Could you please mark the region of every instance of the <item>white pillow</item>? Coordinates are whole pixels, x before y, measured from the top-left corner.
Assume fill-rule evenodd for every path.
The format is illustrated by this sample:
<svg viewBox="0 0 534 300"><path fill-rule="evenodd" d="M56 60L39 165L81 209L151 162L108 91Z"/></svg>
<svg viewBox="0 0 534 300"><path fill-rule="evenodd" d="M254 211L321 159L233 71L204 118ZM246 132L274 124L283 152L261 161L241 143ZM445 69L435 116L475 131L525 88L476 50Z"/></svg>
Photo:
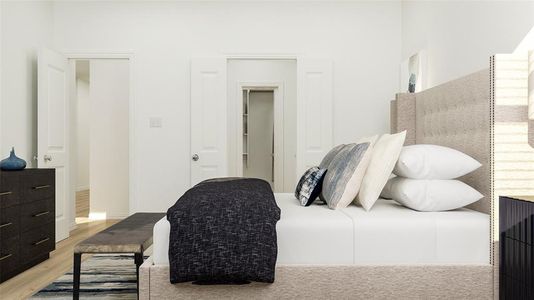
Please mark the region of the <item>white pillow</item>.
<svg viewBox="0 0 534 300"><path fill-rule="evenodd" d="M370 148L374 147L379 137L378 135L373 135L375 136L364 137L359 139L356 143L356 144L365 143L367 142L370 143Z"/></svg>
<svg viewBox="0 0 534 300"><path fill-rule="evenodd" d="M393 173L399 176L414 179L452 179L460 177L478 169L481 165L478 161L467 155L457 150L451 148L435 145L428 145L422 144L420 145L412 145L403 147L400 154L398 161L395 166Z"/></svg>
<svg viewBox="0 0 534 300"><path fill-rule="evenodd" d="M420 211L442 211L451 210L463 207L481 199L483 195L473 188L466 184L458 180L427 180L411 179L399 177L395 177L389 180L382 192L381 196L385 198L390 198L409 208Z"/></svg>
<svg viewBox="0 0 534 300"><path fill-rule="evenodd" d="M406 131L395 134L385 134L381 136L375 144L372 150L372 154L370 162L366 171L356 200L365 210L369 211L379 197L380 194L391 174L399 155L405 140Z"/></svg>

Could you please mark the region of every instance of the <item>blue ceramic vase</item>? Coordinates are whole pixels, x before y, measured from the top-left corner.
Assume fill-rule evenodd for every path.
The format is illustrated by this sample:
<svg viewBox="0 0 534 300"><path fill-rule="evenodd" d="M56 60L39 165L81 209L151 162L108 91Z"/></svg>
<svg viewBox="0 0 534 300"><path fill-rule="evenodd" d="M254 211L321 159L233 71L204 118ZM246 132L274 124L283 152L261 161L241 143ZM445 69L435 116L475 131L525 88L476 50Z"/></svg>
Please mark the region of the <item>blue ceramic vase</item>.
<svg viewBox="0 0 534 300"><path fill-rule="evenodd" d="M25 168L26 166L26 161L16 156L14 148L13 147L11 151L9 157L1 161L0 162L0 169L10 171L17 170L21 170Z"/></svg>

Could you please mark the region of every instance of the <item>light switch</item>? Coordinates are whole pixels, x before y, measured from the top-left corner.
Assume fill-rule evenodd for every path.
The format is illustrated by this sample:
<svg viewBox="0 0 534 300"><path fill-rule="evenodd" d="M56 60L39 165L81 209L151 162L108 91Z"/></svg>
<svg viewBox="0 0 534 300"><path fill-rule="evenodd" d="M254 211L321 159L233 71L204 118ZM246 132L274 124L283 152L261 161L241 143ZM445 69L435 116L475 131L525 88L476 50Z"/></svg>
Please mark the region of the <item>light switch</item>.
<svg viewBox="0 0 534 300"><path fill-rule="evenodd" d="M152 128L161 128L162 126L162 118L158 117L150 117L149 120L149 127Z"/></svg>

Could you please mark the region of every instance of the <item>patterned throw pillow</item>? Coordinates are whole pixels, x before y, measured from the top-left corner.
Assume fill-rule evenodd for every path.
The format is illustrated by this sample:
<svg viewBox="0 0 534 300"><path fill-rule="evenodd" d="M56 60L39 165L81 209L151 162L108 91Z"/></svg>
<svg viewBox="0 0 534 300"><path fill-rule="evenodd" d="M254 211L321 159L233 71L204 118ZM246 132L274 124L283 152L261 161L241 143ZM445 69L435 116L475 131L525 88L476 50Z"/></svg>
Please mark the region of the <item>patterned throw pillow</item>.
<svg viewBox="0 0 534 300"><path fill-rule="evenodd" d="M360 186L371 157L371 149L369 149L370 143L366 143L345 145L332 160L328 169L328 173L325 177L322 189L322 197L331 209L345 208L352 202L359 192Z"/></svg>
<svg viewBox="0 0 534 300"><path fill-rule="evenodd" d="M330 165L330 164L336 155L344 148L345 144L340 144L331 149L322 160L319 165L319 168L326 169L328 169Z"/></svg>
<svg viewBox="0 0 534 300"><path fill-rule="evenodd" d="M318 197L321 191L322 185L323 180L327 170L316 167L312 167L305 172L300 179L297 185L295 192L295 196L300 202L304 206L308 206L312 204L314 200Z"/></svg>

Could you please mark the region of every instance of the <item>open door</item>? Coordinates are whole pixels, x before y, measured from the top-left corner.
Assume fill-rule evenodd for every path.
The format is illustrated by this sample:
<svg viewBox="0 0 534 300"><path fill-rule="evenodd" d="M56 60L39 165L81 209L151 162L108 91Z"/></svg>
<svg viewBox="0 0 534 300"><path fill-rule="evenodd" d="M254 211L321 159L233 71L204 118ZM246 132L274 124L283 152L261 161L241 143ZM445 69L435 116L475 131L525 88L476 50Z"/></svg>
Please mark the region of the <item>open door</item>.
<svg viewBox="0 0 534 300"><path fill-rule="evenodd" d="M203 180L216 177L227 176L228 163L227 154L227 123L226 88L227 84L226 79L226 58L196 58L192 60L191 69L191 178L192 186Z"/></svg>
<svg viewBox="0 0 534 300"><path fill-rule="evenodd" d="M69 124L68 78L68 60L59 53L47 49L43 49L39 52L38 60L38 168L56 168L56 199L55 203L56 213L56 242L68 238L70 225L69 214L69 139Z"/></svg>

